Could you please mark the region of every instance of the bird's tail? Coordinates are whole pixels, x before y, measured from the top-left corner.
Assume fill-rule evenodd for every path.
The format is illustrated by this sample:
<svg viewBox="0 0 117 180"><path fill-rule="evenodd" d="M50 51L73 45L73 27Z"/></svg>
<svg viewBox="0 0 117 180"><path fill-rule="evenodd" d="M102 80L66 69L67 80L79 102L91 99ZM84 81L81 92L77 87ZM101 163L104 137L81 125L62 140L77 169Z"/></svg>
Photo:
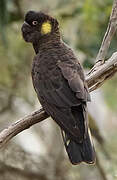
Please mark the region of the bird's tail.
<svg viewBox="0 0 117 180"><path fill-rule="evenodd" d="M82 142L83 143L77 143L70 139L68 135L64 132L62 130L62 134L66 150L70 160L72 164L76 165L82 162L84 162L90 164L94 164L95 162L95 152L92 142L90 132L90 131L89 129L86 137Z"/></svg>

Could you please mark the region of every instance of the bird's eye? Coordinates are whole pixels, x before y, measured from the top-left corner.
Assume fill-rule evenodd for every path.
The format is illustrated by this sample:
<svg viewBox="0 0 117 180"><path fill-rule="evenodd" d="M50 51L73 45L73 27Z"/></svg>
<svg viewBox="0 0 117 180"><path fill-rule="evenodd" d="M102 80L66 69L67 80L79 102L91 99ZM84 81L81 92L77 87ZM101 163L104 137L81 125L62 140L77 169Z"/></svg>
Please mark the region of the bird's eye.
<svg viewBox="0 0 117 180"><path fill-rule="evenodd" d="M38 23L38 21L33 21L32 23L33 25L37 25Z"/></svg>

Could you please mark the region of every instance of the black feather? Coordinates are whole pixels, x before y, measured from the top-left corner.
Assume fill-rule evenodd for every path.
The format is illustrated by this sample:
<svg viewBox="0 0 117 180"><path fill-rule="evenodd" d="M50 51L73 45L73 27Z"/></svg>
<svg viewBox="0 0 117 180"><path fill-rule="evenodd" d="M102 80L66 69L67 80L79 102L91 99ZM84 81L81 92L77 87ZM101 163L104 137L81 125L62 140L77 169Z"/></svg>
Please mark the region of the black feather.
<svg viewBox="0 0 117 180"><path fill-rule="evenodd" d="M85 163L91 164L95 163L95 151L93 145L92 143L91 145L91 140L88 132L86 136L86 137L82 143L77 143L69 138L69 136L65 135L68 137L64 138L64 135L62 131L62 135L64 140L65 147L68 154L70 160L72 164L76 165L82 162L87 162ZM68 141L68 145L67 143Z"/></svg>

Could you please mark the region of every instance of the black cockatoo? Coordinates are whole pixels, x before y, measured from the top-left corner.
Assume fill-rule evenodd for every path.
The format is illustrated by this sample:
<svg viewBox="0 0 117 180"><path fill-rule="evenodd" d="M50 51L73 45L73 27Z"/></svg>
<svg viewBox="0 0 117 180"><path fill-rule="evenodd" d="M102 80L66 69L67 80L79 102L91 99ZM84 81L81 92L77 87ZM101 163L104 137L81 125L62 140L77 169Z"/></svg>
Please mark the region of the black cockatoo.
<svg viewBox="0 0 117 180"><path fill-rule="evenodd" d="M59 30L59 26L58 21L54 18L42 12L29 11L25 16L25 21L21 28L23 37L26 42L32 43L34 49L36 54L33 60L32 67L32 79L34 87L40 102L47 114L51 116L61 128L64 144L70 160L73 165L83 162L85 162L92 165L95 161L95 153L91 138L90 131L88 127L87 110L87 101L90 101L90 97L85 79L83 70L79 62L72 49L65 44L62 40Z"/></svg>

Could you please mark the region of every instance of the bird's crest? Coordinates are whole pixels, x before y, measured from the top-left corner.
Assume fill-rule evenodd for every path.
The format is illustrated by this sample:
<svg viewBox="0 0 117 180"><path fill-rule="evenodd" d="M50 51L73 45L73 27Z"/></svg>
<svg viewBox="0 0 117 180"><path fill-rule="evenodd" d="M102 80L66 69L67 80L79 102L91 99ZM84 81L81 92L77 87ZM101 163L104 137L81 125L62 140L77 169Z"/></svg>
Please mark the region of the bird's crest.
<svg viewBox="0 0 117 180"><path fill-rule="evenodd" d="M43 23L41 29L41 33L43 34L47 34L51 32L52 26L50 22L48 21L47 21Z"/></svg>

